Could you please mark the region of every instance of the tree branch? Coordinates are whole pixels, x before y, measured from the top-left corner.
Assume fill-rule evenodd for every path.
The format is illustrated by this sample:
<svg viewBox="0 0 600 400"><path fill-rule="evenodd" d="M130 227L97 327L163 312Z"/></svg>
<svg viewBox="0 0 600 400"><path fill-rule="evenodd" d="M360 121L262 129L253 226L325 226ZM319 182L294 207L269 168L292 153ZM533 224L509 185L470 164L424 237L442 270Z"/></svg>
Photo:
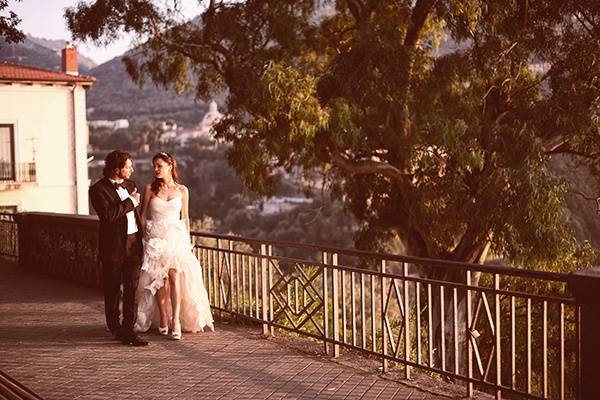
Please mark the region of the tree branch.
<svg viewBox="0 0 600 400"><path fill-rule="evenodd" d="M359 0L347 0L347 6L350 12L357 23L359 23L363 20L364 16L364 4Z"/></svg>
<svg viewBox="0 0 600 400"><path fill-rule="evenodd" d="M559 146L558 148L548 151L545 152L545 154L571 154L590 159L595 160L600 158L600 153L598 152L594 153L590 153L590 154L571 149L567 148L562 150Z"/></svg>
<svg viewBox="0 0 600 400"><path fill-rule="evenodd" d="M598 198L596 197L588 196L581 192L577 190L567 190L568 193L570 193L581 196L583 199L593 201L598 201Z"/></svg>
<svg viewBox="0 0 600 400"><path fill-rule="evenodd" d="M153 38L157 40L167 48L180 53L188 58L197 62L210 64L218 71L222 74L222 68L215 60L207 59L209 58L198 57L194 54L186 49L187 47L211 50L222 55L226 60L230 59L226 49L217 44L211 43L207 44L199 43L189 43L185 42L179 43L174 42L166 38L161 32L156 21L151 19L150 22L152 26Z"/></svg>
<svg viewBox="0 0 600 400"><path fill-rule="evenodd" d="M600 152L591 153L587 153L573 149L568 146L569 140L565 138L561 135L557 135L547 141L544 145L544 153L548 155L557 154L571 154L590 159L595 160L600 158Z"/></svg>
<svg viewBox="0 0 600 400"><path fill-rule="evenodd" d="M519 11L519 16L520 30L524 30L526 28L528 21L529 0L520 0L518 5Z"/></svg>
<svg viewBox="0 0 600 400"><path fill-rule="evenodd" d="M479 231L469 223L458 244L451 253L451 259L469 262L475 262L479 261L487 255L488 243L490 243L492 233L490 229Z"/></svg>
<svg viewBox="0 0 600 400"><path fill-rule="evenodd" d="M403 69L401 72L401 83L398 91L400 101L398 105L400 110L399 116L397 124L404 137L410 136L411 130L411 126L408 105L408 96L410 85L411 75L414 58L413 52L418 42L419 37L428 16L437 0L418 0L415 5L411 17L411 22L409 26L404 40Z"/></svg>
<svg viewBox="0 0 600 400"><path fill-rule="evenodd" d="M369 160L354 161L334 152L332 155L333 164L351 175L379 174L393 179L399 181L404 181L409 174L404 173L389 163L380 162Z"/></svg>
<svg viewBox="0 0 600 400"><path fill-rule="evenodd" d="M592 18L591 18L585 13L583 11L575 1L574 7L588 23L596 30L598 29L598 26ZM585 26L582 21L576 15L576 17L582 25L584 25L586 29L590 33L593 38L595 38L595 36L592 31L591 33L587 26Z"/></svg>
<svg viewBox="0 0 600 400"><path fill-rule="evenodd" d="M213 30L213 22L215 14L216 7L215 0L210 0L210 1L205 13L205 26L203 30L203 35L204 40L208 40L211 38Z"/></svg>
<svg viewBox="0 0 600 400"><path fill-rule="evenodd" d="M588 27L578 14L577 12L572 13L572 14L577 20L580 24L589 34L592 38L594 38L594 34L592 30Z"/></svg>
<svg viewBox="0 0 600 400"><path fill-rule="evenodd" d="M417 43L422 29L431 10L435 4L437 0L420 0L414 5L413 12L411 18L411 23L409 28L407 31L406 36L404 41L404 45L411 48L415 47Z"/></svg>

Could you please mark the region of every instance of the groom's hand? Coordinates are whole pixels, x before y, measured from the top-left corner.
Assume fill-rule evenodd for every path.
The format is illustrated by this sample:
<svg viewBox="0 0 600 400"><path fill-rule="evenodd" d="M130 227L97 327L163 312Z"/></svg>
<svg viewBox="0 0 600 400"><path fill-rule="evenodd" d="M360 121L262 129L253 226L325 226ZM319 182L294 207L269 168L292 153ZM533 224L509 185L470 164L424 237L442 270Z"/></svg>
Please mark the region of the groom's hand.
<svg viewBox="0 0 600 400"><path fill-rule="evenodd" d="M133 192L129 195L134 198L135 198L138 204L140 203L140 197L141 199L140 193L137 192L137 188L134 188Z"/></svg>

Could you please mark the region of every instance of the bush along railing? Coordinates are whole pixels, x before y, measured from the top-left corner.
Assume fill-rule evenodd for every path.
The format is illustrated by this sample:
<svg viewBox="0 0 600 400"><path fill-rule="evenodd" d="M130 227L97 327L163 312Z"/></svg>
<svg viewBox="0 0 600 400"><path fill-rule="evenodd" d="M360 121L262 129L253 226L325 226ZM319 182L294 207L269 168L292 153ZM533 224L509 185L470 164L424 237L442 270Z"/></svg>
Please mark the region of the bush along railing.
<svg viewBox="0 0 600 400"><path fill-rule="evenodd" d="M384 371L396 366L403 368L404 375L409 379L413 368L463 384L468 396L479 390L494 394L496 398L540 398L579 399L580 309L567 291L567 275L502 267L478 265L290 243L257 240L233 236L195 233L196 251L204 270L205 285L215 309L261 322L265 334L273 336L275 327L322 341L325 352L337 358L341 347L352 349L380 358ZM452 269L459 280L451 282L426 278L422 272L442 268ZM307 256L298 258L301 251Z"/></svg>
<svg viewBox="0 0 600 400"><path fill-rule="evenodd" d="M18 255L18 228L13 213L0 213L0 256L17 257Z"/></svg>

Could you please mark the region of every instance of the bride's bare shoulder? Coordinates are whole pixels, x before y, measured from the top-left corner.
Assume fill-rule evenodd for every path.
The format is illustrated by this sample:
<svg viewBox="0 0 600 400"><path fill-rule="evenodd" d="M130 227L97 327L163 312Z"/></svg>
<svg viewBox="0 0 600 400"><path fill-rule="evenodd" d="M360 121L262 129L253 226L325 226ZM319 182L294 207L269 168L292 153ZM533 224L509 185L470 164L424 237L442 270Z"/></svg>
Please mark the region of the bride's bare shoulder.
<svg viewBox="0 0 600 400"><path fill-rule="evenodd" d="M188 193L188 189L185 185L181 184L178 184L178 189L181 193L183 195Z"/></svg>

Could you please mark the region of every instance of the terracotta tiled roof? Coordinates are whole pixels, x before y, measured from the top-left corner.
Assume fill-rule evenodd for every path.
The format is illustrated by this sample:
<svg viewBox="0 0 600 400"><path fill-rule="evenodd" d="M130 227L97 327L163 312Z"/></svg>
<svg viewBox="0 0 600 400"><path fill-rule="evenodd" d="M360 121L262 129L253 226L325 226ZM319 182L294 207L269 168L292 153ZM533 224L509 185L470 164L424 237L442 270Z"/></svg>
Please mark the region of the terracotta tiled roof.
<svg viewBox="0 0 600 400"><path fill-rule="evenodd" d="M0 81L21 82L52 82L79 83L83 85L92 85L95 81L95 77L85 76L75 76L60 72L48 70L12 63L5 61L0 61Z"/></svg>

